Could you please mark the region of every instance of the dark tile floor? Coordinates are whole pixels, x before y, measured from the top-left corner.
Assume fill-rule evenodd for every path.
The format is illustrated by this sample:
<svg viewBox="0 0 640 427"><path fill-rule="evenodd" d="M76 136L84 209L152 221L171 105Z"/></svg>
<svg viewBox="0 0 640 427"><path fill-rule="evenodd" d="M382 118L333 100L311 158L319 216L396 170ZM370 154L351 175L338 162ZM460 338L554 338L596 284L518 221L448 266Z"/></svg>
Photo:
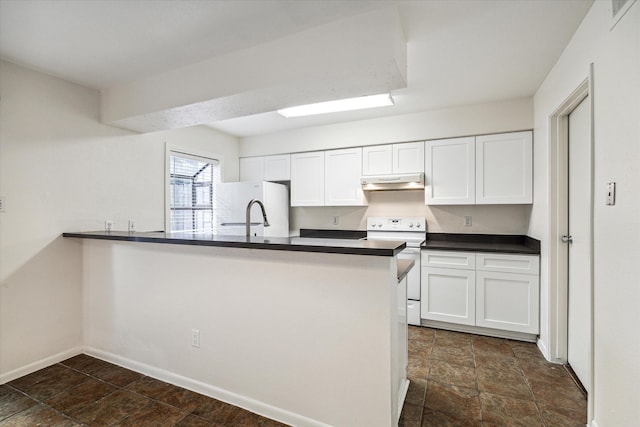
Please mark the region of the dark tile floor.
<svg viewBox="0 0 640 427"><path fill-rule="evenodd" d="M586 399L564 367L546 362L534 344L410 326L408 376L411 382L400 421L400 427L453 426L554 426L583 426L586 422ZM254 427L272 427L285 425L217 400L154 379L85 355L80 355L0 386L0 426L40 426L54 427L99 426Z"/></svg>
<svg viewBox="0 0 640 427"><path fill-rule="evenodd" d="M410 386L401 417L400 427L455 426L481 426L485 427L510 426L582 427L586 424L587 406L586 397L574 381L565 367L547 362L537 348L535 344L418 327L409 327L409 356L408 375Z"/></svg>
<svg viewBox="0 0 640 427"><path fill-rule="evenodd" d="M0 426L25 427L37 426L58 427L94 426L169 427L276 427L285 425L228 404L137 373L86 355L79 355L0 386Z"/></svg>

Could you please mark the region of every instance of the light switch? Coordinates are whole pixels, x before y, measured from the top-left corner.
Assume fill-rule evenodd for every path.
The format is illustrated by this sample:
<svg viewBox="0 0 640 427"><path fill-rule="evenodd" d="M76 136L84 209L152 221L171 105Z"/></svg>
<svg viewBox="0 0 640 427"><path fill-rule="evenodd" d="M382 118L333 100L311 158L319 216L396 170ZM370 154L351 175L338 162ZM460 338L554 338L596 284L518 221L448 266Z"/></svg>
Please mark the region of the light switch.
<svg viewBox="0 0 640 427"><path fill-rule="evenodd" d="M615 182L611 182L607 183L607 189L606 204L607 206L611 206L615 205Z"/></svg>

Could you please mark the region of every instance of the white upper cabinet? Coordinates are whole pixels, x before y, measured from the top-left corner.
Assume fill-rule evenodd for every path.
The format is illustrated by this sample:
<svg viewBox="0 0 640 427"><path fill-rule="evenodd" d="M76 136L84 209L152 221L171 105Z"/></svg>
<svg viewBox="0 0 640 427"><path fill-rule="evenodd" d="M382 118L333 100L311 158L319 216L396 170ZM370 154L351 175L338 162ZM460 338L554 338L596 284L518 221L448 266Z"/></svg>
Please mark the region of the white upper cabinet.
<svg viewBox="0 0 640 427"><path fill-rule="evenodd" d="M420 173L424 171L424 142L420 141L421 142L416 142L397 144L392 144L393 156L393 160L392 173L397 174Z"/></svg>
<svg viewBox="0 0 640 427"><path fill-rule="evenodd" d="M375 175L387 175L392 173L392 158L393 154L392 145L367 146L362 148L363 152L362 175L368 176Z"/></svg>
<svg viewBox="0 0 640 427"><path fill-rule="evenodd" d="M284 154L280 155L264 156L264 180L269 181L286 181L290 180L290 162L291 154Z"/></svg>
<svg viewBox="0 0 640 427"><path fill-rule="evenodd" d="M509 204L532 204L533 171L532 166L532 131L510 133L430 141L425 142L425 203L430 205Z"/></svg>
<svg viewBox="0 0 640 427"><path fill-rule="evenodd" d="M290 154L264 156L240 158L240 181L286 181L290 180Z"/></svg>
<svg viewBox="0 0 640 427"><path fill-rule="evenodd" d="M533 179L532 170L532 133L528 131L476 137L476 204L532 204L532 183Z"/></svg>
<svg viewBox="0 0 640 427"><path fill-rule="evenodd" d="M349 149L333 150L325 152L325 193L324 204L327 206L349 206L366 205L367 201L364 195L360 181L362 164L362 148L353 148Z"/></svg>
<svg viewBox="0 0 640 427"><path fill-rule="evenodd" d="M360 206L368 204L360 182L362 163L362 148L356 148L291 154L291 206Z"/></svg>
<svg viewBox="0 0 640 427"><path fill-rule="evenodd" d="M324 184L325 178L324 155L324 150L317 152L297 153L291 155L291 206L324 206Z"/></svg>
<svg viewBox="0 0 640 427"><path fill-rule="evenodd" d="M475 203L475 137L470 137L428 141L425 144L425 203L431 205L448 205L461 204L466 205Z"/></svg>
<svg viewBox="0 0 640 427"><path fill-rule="evenodd" d="M264 157L247 157L245 158L240 158L239 167L240 165L240 181L264 181Z"/></svg>
<svg viewBox="0 0 640 427"><path fill-rule="evenodd" d="M408 143L403 143L363 147L362 175L365 176L414 173L419 173L424 171L424 142L412 142Z"/></svg>

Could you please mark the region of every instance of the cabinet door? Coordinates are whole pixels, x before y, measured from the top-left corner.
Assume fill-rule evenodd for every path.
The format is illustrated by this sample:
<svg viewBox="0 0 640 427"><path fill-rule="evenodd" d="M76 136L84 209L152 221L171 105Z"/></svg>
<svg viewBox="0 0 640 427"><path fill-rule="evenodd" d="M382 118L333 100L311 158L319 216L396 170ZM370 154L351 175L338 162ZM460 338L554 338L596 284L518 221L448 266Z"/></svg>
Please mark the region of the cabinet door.
<svg viewBox="0 0 640 427"><path fill-rule="evenodd" d="M362 154L362 148L347 149L325 151L325 189L324 202L326 206L354 206L367 204L360 180L361 176Z"/></svg>
<svg viewBox="0 0 640 427"><path fill-rule="evenodd" d="M315 152L299 153L291 155L291 206L324 206L324 152Z"/></svg>
<svg viewBox="0 0 640 427"><path fill-rule="evenodd" d="M264 157L264 180L269 181L286 181L290 180L290 154L286 154L282 155L273 155Z"/></svg>
<svg viewBox="0 0 640 427"><path fill-rule="evenodd" d="M425 203L431 205L454 205L459 204L466 205L475 203L475 137L470 137L429 141L425 142Z"/></svg>
<svg viewBox="0 0 640 427"><path fill-rule="evenodd" d="M478 271L476 275L477 285L476 318L476 325L479 326L497 329L535 334L539 333L539 277L533 275L505 273L486 271Z"/></svg>
<svg viewBox="0 0 640 427"><path fill-rule="evenodd" d="M475 272L471 270L436 268L422 268L421 285L421 317L425 319L441 321L467 325L475 325L476 316L475 309Z"/></svg>
<svg viewBox="0 0 640 427"><path fill-rule="evenodd" d="M488 271L523 274L539 275L539 255L533 255L511 254L497 253L476 253L476 270Z"/></svg>
<svg viewBox="0 0 640 427"><path fill-rule="evenodd" d="M476 137L476 204L532 204L532 187L533 183L532 166L532 132L521 132L480 136Z"/></svg>
<svg viewBox="0 0 640 427"><path fill-rule="evenodd" d="M378 146L370 146L362 148L363 152L362 153L363 158L362 167L362 175L368 176L373 175L383 175L392 173L392 158L393 154L392 145L380 145Z"/></svg>
<svg viewBox="0 0 640 427"><path fill-rule="evenodd" d="M411 173L420 173L424 171L424 142L418 142L397 144L393 144L392 149L392 157L393 161L392 168L392 173L396 174Z"/></svg>
<svg viewBox="0 0 640 427"><path fill-rule="evenodd" d="M240 165L240 181L264 181L264 157L247 157L245 158L240 158L239 167Z"/></svg>
<svg viewBox="0 0 640 427"><path fill-rule="evenodd" d="M449 268L471 270L475 270L476 260L476 252L446 251L422 250L420 263L421 267L426 267Z"/></svg>

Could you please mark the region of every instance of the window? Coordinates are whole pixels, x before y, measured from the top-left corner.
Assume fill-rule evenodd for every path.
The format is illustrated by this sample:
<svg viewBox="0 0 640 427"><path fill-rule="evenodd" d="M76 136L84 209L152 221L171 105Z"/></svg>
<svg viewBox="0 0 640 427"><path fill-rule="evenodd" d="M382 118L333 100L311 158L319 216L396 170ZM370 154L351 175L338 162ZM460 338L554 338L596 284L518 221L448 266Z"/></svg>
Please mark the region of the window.
<svg viewBox="0 0 640 427"><path fill-rule="evenodd" d="M184 231L195 232L216 233L216 186L220 181L220 166L218 160L193 155L175 151L169 151L168 162L168 170L169 176L168 191L169 231L173 232Z"/></svg>

